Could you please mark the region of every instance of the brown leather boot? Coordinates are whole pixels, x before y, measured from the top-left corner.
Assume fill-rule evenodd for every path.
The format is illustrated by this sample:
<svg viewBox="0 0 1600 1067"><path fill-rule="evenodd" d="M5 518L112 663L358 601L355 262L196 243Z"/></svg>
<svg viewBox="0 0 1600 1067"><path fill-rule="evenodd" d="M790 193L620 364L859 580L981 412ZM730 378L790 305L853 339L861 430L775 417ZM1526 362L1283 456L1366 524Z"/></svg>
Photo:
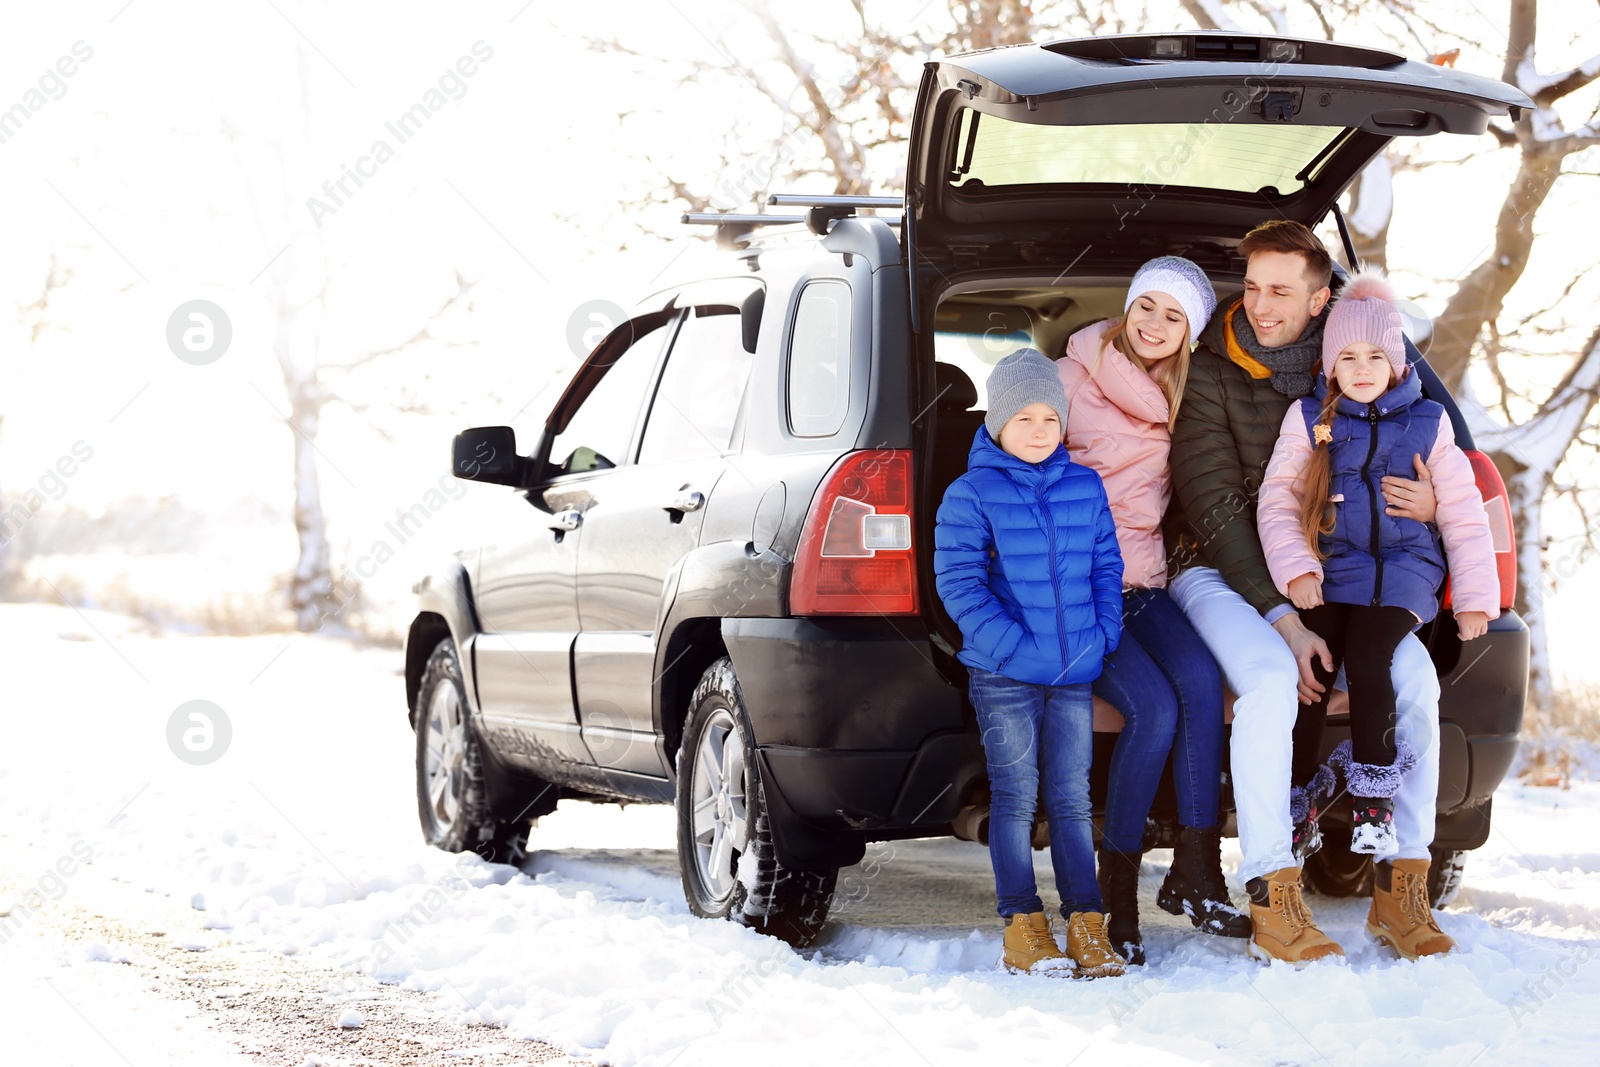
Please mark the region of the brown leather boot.
<svg viewBox="0 0 1600 1067"><path fill-rule="evenodd" d="M1107 933L1105 913L1097 912L1073 912L1068 921L1066 942L1068 954L1077 963L1080 976L1091 978L1121 976L1126 972L1127 962L1114 948Z"/></svg>
<svg viewBox="0 0 1600 1067"><path fill-rule="evenodd" d="M1006 969L1015 973L1039 974L1069 978L1076 977L1074 961L1062 952L1052 933L1048 916L1043 911L1030 914L1017 913L1012 916L1004 932L1002 964Z"/></svg>
<svg viewBox="0 0 1600 1067"><path fill-rule="evenodd" d="M1253 957L1266 962L1276 959L1300 964L1323 958L1344 955L1342 948L1318 928L1302 895L1300 867L1288 867L1270 873L1263 878L1252 878L1246 886L1252 900L1250 906L1253 934L1247 950Z"/></svg>
<svg viewBox="0 0 1600 1067"><path fill-rule="evenodd" d="M1375 863L1373 898L1366 926L1368 932L1381 943L1387 943L1404 959L1415 960L1422 956L1447 954L1456 944L1436 923L1428 900L1427 879L1430 861L1418 859L1396 859Z"/></svg>

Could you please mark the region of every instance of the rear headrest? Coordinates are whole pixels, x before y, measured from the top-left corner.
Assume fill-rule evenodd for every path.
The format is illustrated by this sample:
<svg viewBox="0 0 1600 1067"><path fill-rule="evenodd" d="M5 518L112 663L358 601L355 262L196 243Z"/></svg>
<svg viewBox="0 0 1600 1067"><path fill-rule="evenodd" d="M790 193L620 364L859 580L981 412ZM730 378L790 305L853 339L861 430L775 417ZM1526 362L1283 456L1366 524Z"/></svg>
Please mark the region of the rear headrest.
<svg viewBox="0 0 1600 1067"><path fill-rule="evenodd" d="M967 411L976 405L978 398L976 387L961 369L949 363L937 362L935 366L936 409L943 411Z"/></svg>

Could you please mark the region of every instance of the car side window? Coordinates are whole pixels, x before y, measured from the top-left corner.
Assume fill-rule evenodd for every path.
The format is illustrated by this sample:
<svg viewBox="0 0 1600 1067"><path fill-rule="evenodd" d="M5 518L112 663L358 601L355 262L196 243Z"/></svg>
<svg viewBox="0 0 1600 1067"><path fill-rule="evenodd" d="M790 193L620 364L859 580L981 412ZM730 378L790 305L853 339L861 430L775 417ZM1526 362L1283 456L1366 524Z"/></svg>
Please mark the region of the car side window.
<svg viewBox="0 0 1600 1067"><path fill-rule="evenodd" d="M799 437L829 436L841 429L848 409L850 388L851 292L847 283L836 280L816 280L806 285L799 299L789 344L788 397L790 431Z"/></svg>
<svg viewBox="0 0 1600 1067"><path fill-rule="evenodd" d="M691 317L686 320L674 342L650 408L638 460L642 464L724 455L729 450L737 417L745 393L753 356L744 349L739 308L728 306L696 306Z"/></svg>
<svg viewBox="0 0 1600 1067"><path fill-rule="evenodd" d="M549 457L561 475L615 467L625 461L630 449L639 411L659 354L674 324L673 319L643 335L617 357L572 416L567 426L552 442Z"/></svg>

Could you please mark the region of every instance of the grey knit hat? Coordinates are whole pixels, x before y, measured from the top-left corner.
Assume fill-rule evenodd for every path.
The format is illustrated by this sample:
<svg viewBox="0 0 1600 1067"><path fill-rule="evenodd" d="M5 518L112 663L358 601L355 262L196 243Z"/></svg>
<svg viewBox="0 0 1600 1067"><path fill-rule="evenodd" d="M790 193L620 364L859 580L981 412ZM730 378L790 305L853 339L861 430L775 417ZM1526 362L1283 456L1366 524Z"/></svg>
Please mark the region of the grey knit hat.
<svg viewBox="0 0 1600 1067"><path fill-rule="evenodd" d="M997 440L1003 427L1021 410L1034 403L1045 403L1057 413L1064 434L1067 420L1067 400L1056 365L1039 351L1026 347L1008 355L996 364L987 381L988 407L984 422L989 435Z"/></svg>

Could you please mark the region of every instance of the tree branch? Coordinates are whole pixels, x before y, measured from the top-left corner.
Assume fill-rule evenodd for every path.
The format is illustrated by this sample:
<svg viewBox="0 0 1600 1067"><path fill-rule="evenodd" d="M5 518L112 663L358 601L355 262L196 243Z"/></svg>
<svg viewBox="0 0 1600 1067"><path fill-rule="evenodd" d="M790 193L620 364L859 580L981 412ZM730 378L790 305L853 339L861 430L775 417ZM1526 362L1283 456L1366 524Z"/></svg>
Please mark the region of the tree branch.
<svg viewBox="0 0 1600 1067"><path fill-rule="evenodd" d="M432 329L446 313L463 301L476 283L467 281L459 271L455 269L456 288L424 322L422 326L409 338L398 344L369 352L348 362L329 365L322 369L350 372L386 357L400 353L424 341L433 339Z"/></svg>

